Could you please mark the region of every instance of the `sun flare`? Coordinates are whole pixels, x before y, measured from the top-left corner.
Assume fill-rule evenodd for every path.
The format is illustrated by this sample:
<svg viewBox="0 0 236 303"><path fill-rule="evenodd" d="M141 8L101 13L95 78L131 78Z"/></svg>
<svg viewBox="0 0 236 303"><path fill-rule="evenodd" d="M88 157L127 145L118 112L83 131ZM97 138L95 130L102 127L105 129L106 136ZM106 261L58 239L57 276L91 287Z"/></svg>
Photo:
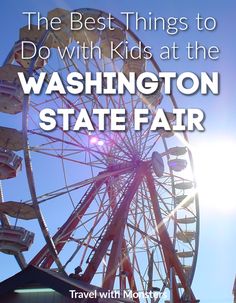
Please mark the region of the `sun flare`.
<svg viewBox="0 0 236 303"><path fill-rule="evenodd" d="M235 193L236 181L235 175L236 171L236 142L232 142L222 140L216 143L205 143L198 146L194 146L193 149L195 172L197 182L197 186L200 198L200 208L210 208L216 210L229 212L236 211L236 197Z"/></svg>

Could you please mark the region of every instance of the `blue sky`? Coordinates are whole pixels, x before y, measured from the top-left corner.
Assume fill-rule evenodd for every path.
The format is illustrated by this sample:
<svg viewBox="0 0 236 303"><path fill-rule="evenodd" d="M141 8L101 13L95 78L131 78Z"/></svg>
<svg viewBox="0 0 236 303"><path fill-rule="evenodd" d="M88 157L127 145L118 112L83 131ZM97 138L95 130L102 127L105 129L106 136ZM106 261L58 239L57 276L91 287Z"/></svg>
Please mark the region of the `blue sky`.
<svg viewBox="0 0 236 303"><path fill-rule="evenodd" d="M197 94L190 97L183 96L176 92L176 98L179 105L183 107L198 107L204 110L206 115L205 126L206 130L202 133L193 132L190 136L190 141L196 151L198 177L202 178L205 169L208 176L218 175L220 187L211 185L200 192L201 225L199 257L193 287L197 297L204 303L213 302L227 303L232 302L232 289L236 268L235 252L236 246L236 228L235 224L236 210L236 198L230 180L235 179L235 160L233 151L236 143L235 133L236 127L235 116L236 112L235 67L235 52L236 44L234 28L236 4L233 0L219 1L208 0L204 1L176 1L172 0L162 1L117 1L113 2L104 0L96 1L89 0L85 1L54 1L50 0L32 1L21 0L23 1L5 1L1 3L0 19L1 33L0 59L2 63L8 52L18 37L18 30L27 22L21 11L40 11L45 17L49 10L59 6L70 10L85 7L95 8L110 12L115 16L120 17L120 11L136 11L147 16L150 11L153 15L166 17L173 16L186 16L192 21L199 12L204 17L212 16L216 18L218 23L217 29L213 32L197 32L192 22L189 30L172 37L163 32L145 31L140 30L137 34L144 43L152 46L154 56L162 70L182 72L191 71L198 73L202 71L220 71L221 85L219 96L208 95L204 96ZM215 61L201 59L193 61L186 60L183 54L184 47L188 41L198 41L206 46L217 45L220 49L220 59ZM170 45L174 40L181 48L181 59L177 61L163 61L157 59L161 45ZM14 267L5 270L3 263L8 258L0 254L1 270L0 280L17 271ZM223 197L221 201L208 203L207 199L217 199L217 196ZM230 210L227 205L228 201L223 198L232 199ZM212 155L215 160L214 165L209 165ZM233 196L225 194L229 191Z"/></svg>

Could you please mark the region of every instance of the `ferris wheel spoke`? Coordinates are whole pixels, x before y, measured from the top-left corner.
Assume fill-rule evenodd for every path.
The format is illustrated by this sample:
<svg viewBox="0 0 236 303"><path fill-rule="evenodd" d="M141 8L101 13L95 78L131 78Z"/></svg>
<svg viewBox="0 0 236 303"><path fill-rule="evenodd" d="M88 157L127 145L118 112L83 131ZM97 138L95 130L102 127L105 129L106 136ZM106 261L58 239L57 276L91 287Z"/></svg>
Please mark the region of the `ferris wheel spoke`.
<svg viewBox="0 0 236 303"><path fill-rule="evenodd" d="M105 168L103 167L105 166L102 166L98 165L98 163L94 161L89 162L85 162L77 160L70 158L68 158L64 156L52 154L51 153L40 150L37 150L33 149L33 151L38 153L52 157L62 159L60 160L64 160L78 164L90 166L88 167L95 167L101 169Z"/></svg>
<svg viewBox="0 0 236 303"><path fill-rule="evenodd" d="M60 196L64 195L68 193L68 191L70 192L74 191L91 184L94 183L98 182L100 180L104 180L105 183L106 178L108 178L114 176L126 174L132 172L134 168L133 166L128 166L126 167L118 167L112 171L107 170L100 173L96 176L95 177L86 179L80 182L77 182L69 185L50 192L44 194L37 197L38 204L40 204ZM22 203L29 204L27 203L32 203L32 200L27 200Z"/></svg>
<svg viewBox="0 0 236 303"><path fill-rule="evenodd" d="M161 212L165 215L165 219L169 218L171 219L174 214L172 209L170 209L168 205L162 197L160 193L157 190L157 195L159 202L159 204ZM146 194L144 193L146 196L146 197L148 200L148 202L150 198L147 196L147 192ZM168 197L168 198L172 198L172 195ZM151 205L148 206L151 207Z"/></svg>
<svg viewBox="0 0 236 303"><path fill-rule="evenodd" d="M169 181L162 182L154 177L154 181L157 185L158 186L164 190L167 194L173 198L174 198L174 195L171 189L171 185L168 183L167 182Z"/></svg>
<svg viewBox="0 0 236 303"><path fill-rule="evenodd" d="M141 158L141 153L140 155L139 149L140 141L138 140L136 132L134 130L133 119L133 115L131 112L130 115L127 116L127 133L126 137L128 141L129 144L133 150L133 155L139 155L139 158ZM135 149L136 147L136 151Z"/></svg>
<svg viewBox="0 0 236 303"><path fill-rule="evenodd" d="M140 153L144 159L145 158L149 155L149 154L152 148L150 148L147 152L147 143L150 141L154 142L153 143L153 148L158 140L153 139L154 136L150 136L151 126L152 124L150 120L150 124L145 128L141 131L139 133L139 142L143 143L141 144L140 145Z"/></svg>
<svg viewBox="0 0 236 303"><path fill-rule="evenodd" d="M104 155L102 156L107 157L110 155L100 150L96 149L92 149L91 147L84 146L81 144L80 143L77 147L76 143L70 142L71 141L66 141L54 136L50 135L45 135L45 134L34 131L30 131L30 133L36 135L44 137L50 140L54 140L50 143L57 143L59 142L64 143L68 145L73 146L76 148L78 153L83 152L90 152L96 159L104 164L107 164L103 161L101 161L101 158L98 158L98 154L99 156ZM29 148L33 151L41 151L41 150L40 146L36 146L35 147L31 147ZM114 158L120 161L128 161L123 158L121 158L116 155L112 155ZM44 148L41 149L44 150Z"/></svg>
<svg viewBox="0 0 236 303"><path fill-rule="evenodd" d="M160 145L160 141L161 137L158 134L154 133L153 134L149 134L148 136L148 138L146 133L143 134L144 138L141 138L142 141L145 137L145 145L143 145L142 152L143 157L146 158L150 157L153 151L155 151L155 147L156 149L159 143ZM146 130L149 131L149 129Z"/></svg>

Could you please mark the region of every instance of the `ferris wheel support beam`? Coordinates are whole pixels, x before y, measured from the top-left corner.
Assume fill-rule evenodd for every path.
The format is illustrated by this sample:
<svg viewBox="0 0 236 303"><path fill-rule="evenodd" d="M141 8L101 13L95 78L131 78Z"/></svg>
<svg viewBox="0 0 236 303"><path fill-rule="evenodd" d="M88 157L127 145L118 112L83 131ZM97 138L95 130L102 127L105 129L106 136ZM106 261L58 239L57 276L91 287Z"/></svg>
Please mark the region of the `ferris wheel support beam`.
<svg viewBox="0 0 236 303"><path fill-rule="evenodd" d="M126 277L122 277L120 279L120 285L121 289L126 289L125 285L126 281L126 278L128 279L129 285L133 293L137 293L137 289L134 277L133 269L131 263L128 253L126 242L124 238L123 237L122 244L122 260L120 265L122 272L123 270L126 274ZM116 204L116 193L114 189L114 186L111 186L109 182L107 182L108 194L108 195L110 202L111 207L113 210ZM137 302L139 302L139 299L137 299Z"/></svg>
<svg viewBox="0 0 236 303"><path fill-rule="evenodd" d="M55 244L58 254L61 251L74 230L79 223L81 218L88 208L96 195L101 186L102 186L108 177L108 171L104 171L104 172L97 175L102 177L97 179L94 183L90 191L82 198L80 202L84 199L79 208L75 210L63 225L52 238ZM46 268L50 268L53 262L53 259L48 249L46 244L39 252L31 261L30 264L38 267L41 263L43 261L42 267ZM112 176L120 175L131 171L133 168L129 166L125 168L119 168L109 173L111 177Z"/></svg>
<svg viewBox="0 0 236 303"><path fill-rule="evenodd" d="M124 235L124 231L127 220L130 205L134 196L137 191L139 186L143 179L147 165L147 163L141 163L140 167L136 171L135 176L132 182L128 187L121 203L105 233L94 254L82 277L82 280L89 283L91 282L102 260L106 253L111 241L113 241L111 249L110 257L108 263L105 276L103 283L103 287L107 289L113 289L113 287L117 269L119 265L119 262L122 257L122 243Z"/></svg>
<svg viewBox="0 0 236 303"><path fill-rule="evenodd" d="M169 280L171 273L173 269L178 276L185 291L185 293L189 295L191 303L197 303L197 301L183 271L181 264L176 254L170 238L167 231L165 224L163 221L156 192L154 181L150 170L146 176L147 186L150 193L151 200L153 208L155 218L156 222L156 227L159 234L166 264ZM181 302L175 277L171 276L171 281L172 279L173 297L174 303L178 303Z"/></svg>

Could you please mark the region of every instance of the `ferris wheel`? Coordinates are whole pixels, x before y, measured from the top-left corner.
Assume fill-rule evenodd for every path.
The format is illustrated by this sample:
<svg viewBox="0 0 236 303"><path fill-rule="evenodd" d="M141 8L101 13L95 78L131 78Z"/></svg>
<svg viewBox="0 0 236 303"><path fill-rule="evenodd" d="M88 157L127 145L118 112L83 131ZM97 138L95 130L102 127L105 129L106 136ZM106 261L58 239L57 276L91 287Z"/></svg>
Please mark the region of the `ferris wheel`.
<svg viewBox="0 0 236 303"><path fill-rule="evenodd" d="M116 45L123 41L129 41L129 47L137 45L139 40L137 36L116 18L113 21L114 30L93 31L83 30L73 32L69 31L68 18L69 12L63 9L54 9L47 14L49 20L55 16L63 18L61 31L39 30L34 25L29 32L27 25L21 29L19 40L14 45L0 71L0 111L2 115L11 117L11 127L0 125L0 178L3 182L3 191L13 177L15 184L27 189L14 197L14 191L0 203L0 252L14 256L22 269L28 264L64 273L72 277L108 290L130 290L134 292L166 292L167 298L156 298L155 302L168 302L170 296L176 302L196 302L191 286L195 270L198 251L199 231L199 217L198 202L192 168L192 158L186 133L161 130L152 132L148 123L139 131L134 131L134 117L133 113L136 108L150 108L150 120L154 119L155 110L159 107L164 109L171 124L175 121L171 112L177 105L173 95L163 96L160 89L156 94L144 95L138 92L132 95L127 92L123 95L99 95L94 91L89 95L74 96L57 94L45 95L44 91L39 95L24 96L18 80L17 72L22 71L27 75L37 77L43 70L49 76L57 70L64 80L69 72L134 72L138 75L145 71L159 73L160 69L155 60L133 59L109 58L110 40ZM39 113L45 107L56 108L73 108L76 112L85 107L90 114L93 108L125 108L127 112L127 127L126 132L98 131L97 121L93 121L96 130L91 133L84 129L79 132L63 131L62 120L57 119L57 128L48 133L39 128ZM56 47L75 46L77 41L99 45L102 50L102 60L95 56L87 60L66 57L62 60L59 56ZM47 61L36 57L31 60L24 60L20 57L22 40L34 41L38 48L43 45L50 47L52 55ZM79 9L83 16L106 17L107 13L94 9ZM136 297L135 302L154 302L149 298L140 299ZM31 55L34 49L27 47L27 53ZM17 130L19 120L22 120L22 128Z"/></svg>

